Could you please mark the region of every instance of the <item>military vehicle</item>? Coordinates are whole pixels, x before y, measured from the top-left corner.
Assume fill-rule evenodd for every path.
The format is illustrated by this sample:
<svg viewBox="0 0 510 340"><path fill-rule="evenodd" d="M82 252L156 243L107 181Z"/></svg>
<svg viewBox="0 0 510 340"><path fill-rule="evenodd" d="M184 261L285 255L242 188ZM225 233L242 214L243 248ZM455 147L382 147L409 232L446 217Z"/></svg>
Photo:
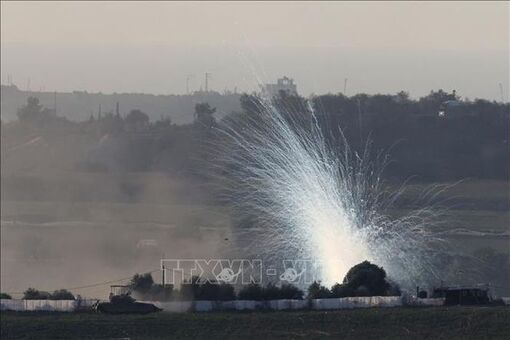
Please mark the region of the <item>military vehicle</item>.
<svg viewBox="0 0 510 340"><path fill-rule="evenodd" d="M102 302L97 304L96 310L102 313L115 314L146 314L156 312L163 310L154 305L149 303L136 302L134 298L131 297L131 292L128 286L113 285L115 286L111 286L111 290L109 298L109 302Z"/></svg>

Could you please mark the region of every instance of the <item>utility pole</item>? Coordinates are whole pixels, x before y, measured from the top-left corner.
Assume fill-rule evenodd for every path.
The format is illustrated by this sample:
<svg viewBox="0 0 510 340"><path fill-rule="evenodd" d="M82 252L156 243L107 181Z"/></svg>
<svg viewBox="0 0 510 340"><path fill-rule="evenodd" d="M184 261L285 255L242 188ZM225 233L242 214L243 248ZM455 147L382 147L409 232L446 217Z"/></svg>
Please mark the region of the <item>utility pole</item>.
<svg viewBox="0 0 510 340"><path fill-rule="evenodd" d="M344 89L343 93L345 97L347 94L347 86L348 78L345 78L344 81Z"/></svg>
<svg viewBox="0 0 510 340"><path fill-rule="evenodd" d="M165 288L165 267L163 263L162 266L162 287Z"/></svg>
<svg viewBox="0 0 510 340"><path fill-rule="evenodd" d="M190 79L194 76L192 74L188 74L186 77L186 94L190 95L188 94L190 94L189 83Z"/></svg>
<svg viewBox="0 0 510 340"><path fill-rule="evenodd" d="M209 79L211 75L211 73L206 72L205 75L205 92L209 92L208 83Z"/></svg>
<svg viewBox="0 0 510 340"><path fill-rule="evenodd" d="M57 115L57 93L58 92L54 91L54 114Z"/></svg>
<svg viewBox="0 0 510 340"><path fill-rule="evenodd" d="M504 103L504 93L502 83L499 83L499 86L501 98L501 102Z"/></svg>

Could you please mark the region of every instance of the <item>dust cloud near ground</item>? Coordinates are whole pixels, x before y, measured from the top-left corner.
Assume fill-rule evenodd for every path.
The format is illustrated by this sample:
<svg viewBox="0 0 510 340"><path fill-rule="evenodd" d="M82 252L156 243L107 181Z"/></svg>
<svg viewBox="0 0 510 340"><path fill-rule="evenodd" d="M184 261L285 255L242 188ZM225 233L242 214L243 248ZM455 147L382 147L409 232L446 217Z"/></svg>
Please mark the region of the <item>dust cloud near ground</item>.
<svg viewBox="0 0 510 340"><path fill-rule="evenodd" d="M75 288L129 277L136 273L155 271L153 275L156 281L160 279L159 267L161 258L219 258L230 238L230 223L228 215L220 207L208 204L207 189L189 181L171 179L167 175L154 173L136 174L95 174L74 172L45 175L25 175L2 177L2 193L1 284L3 292L20 293L30 287L51 291L62 288ZM93 297L105 297L109 290L108 283L88 288L70 289L73 293ZM86 194L95 191L93 200ZM97 198L98 192L102 192L102 199Z"/></svg>

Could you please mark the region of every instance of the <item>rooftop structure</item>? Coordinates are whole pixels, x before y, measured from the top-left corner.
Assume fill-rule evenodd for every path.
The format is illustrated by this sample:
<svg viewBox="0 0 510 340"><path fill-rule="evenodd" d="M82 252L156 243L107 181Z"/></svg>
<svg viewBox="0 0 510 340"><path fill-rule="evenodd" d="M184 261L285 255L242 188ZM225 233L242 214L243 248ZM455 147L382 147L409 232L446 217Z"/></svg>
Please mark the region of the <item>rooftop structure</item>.
<svg viewBox="0 0 510 340"><path fill-rule="evenodd" d="M267 96L272 97L280 94L281 91L289 95L297 95L297 87L293 79L285 76L283 78L279 78L276 84L265 84L262 88L262 93Z"/></svg>

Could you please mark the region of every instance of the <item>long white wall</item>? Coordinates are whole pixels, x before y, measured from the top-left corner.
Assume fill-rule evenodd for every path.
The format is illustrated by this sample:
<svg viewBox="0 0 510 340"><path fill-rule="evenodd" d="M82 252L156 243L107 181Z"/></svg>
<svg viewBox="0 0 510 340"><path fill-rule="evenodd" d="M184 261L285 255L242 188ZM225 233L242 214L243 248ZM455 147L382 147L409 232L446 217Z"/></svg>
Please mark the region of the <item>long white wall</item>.
<svg viewBox="0 0 510 340"><path fill-rule="evenodd" d="M85 308L91 308L93 304L99 300L90 299L80 300L78 303L78 300L23 300L1 299L0 302L0 310L4 311L8 310L13 311L43 311L66 312L72 312L78 309Z"/></svg>
<svg viewBox="0 0 510 340"><path fill-rule="evenodd" d="M236 310L298 310L302 309L323 310L348 309L359 308L412 306L440 306L444 304L444 299L411 299L398 296L375 296L373 297L354 297L306 300L277 300L261 301L245 300L223 301L181 301L157 302L145 301L153 304L167 312L179 313L190 312L202 312ZM78 309L91 308L99 300L81 300L79 304L77 300L20 300L0 299L0 310L23 311L41 311L72 312Z"/></svg>
<svg viewBox="0 0 510 340"><path fill-rule="evenodd" d="M394 297L353 297L325 299L299 300L287 300L283 299L279 300L257 301L250 300L220 301L167 302L152 302L158 307L168 312L185 312L192 311L201 312L235 310L295 310L302 309L325 310L359 308L382 307L395 307L404 305L401 297L396 296Z"/></svg>

